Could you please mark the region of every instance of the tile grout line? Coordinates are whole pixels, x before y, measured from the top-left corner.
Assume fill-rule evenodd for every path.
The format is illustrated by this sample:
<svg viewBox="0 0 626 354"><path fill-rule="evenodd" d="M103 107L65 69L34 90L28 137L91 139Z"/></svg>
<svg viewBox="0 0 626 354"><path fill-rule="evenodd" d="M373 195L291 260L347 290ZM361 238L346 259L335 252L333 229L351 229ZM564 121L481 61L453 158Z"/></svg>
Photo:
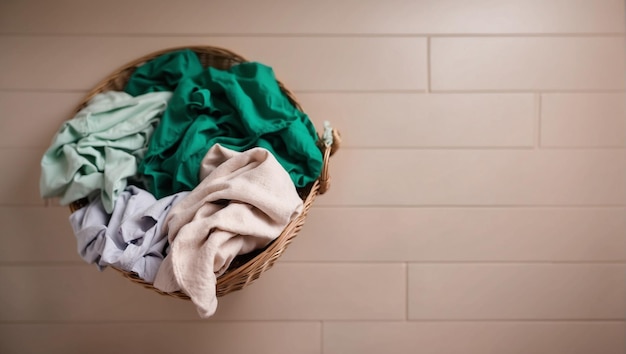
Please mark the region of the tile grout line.
<svg viewBox="0 0 626 354"><path fill-rule="evenodd" d="M90 320L0 320L0 325L106 325L111 325L115 324L122 325L163 324L181 324L198 325L200 326L210 324L221 325L249 323L247 324L280 323L286 324L291 323L297 323L301 324L322 322L327 323L382 323L405 324L428 323L432 324L445 323L492 323L496 324L523 323L541 324L544 323L593 323L626 324L626 318L508 318L424 318L411 320L379 319L372 318L366 319L352 319L348 318L342 319L310 320L276 319L247 319L219 320L208 322L198 319L189 319L185 320L171 319L156 319L140 320L132 319L106 320L100 320L96 319Z"/></svg>
<svg viewBox="0 0 626 354"><path fill-rule="evenodd" d="M451 145L436 144L426 145L372 145L352 144L342 145L342 149L355 150L405 150L409 151L414 150L497 150L516 150L521 151L535 149L534 142L526 145L479 145L477 144ZM545 146L546 149L567 151L586 150L625 150L626 146L613 145L593 146ZM534 121L536 115L533 111L532 118Z"/></svg>
<svg viewBox="0 0 626 354"><path fill-rule="evenodd" d="M596 89L575 88L573 89L560 88L554 89L535 89L529 88L525 89L520 89L444 89L434 90L434 93L447 94L467 94L472 93L477 94L481 93L486 94L523 94L546 93L556 93L569 94L584 93L588 94L617 93L624 93L625 90L620 88ZM404 90L395 90L399 92Z"/></svg>
<svg viewBox="0 0 626 354"><path fill-rule="evenodd" d="M364 145L348 144L342 145L341 149L355 151L386 150L419 151L457 151L461 150L466 151L527 151L536 149L535 143L525 145L469 145L471 144L452 146L454 145ZM602 146L596 145L591 146L541 146L543 149L559 151L578 151L582 150L601 151L609 151L626 150L626 146L614 145L606 145ZM0 151L29 150L38 150L42 147L28 146L0 146ZM60 198L57 197L50 197L52 205ZM55 205L60 205L57 201Z"/></svg>
<svg viewBox="0 0 626 354"><path fill-rule="evenodd" d="M430 94L432 90L431 89L432 83L431 85L432 77L431 79L432 74L431 69L431 37L427 37L426 40L426 69L427 81L426 94Z"/></svg>
<svg viewBox="0 0 626 354"><path fill-rule="evenodd" d="M527 151L535 149L534 143L527 146L523 145L493 146L481 145L460 145L456 146L446 145L392 145L356 145L350 144L342 145L341 150L392 150L415 151L444 151L455 150L478 151L482 150L491 151ZM626 146L614 145L607 145L601 146L595 145L593 146L542 146L542 149L560 151L578 151L582 150L601 151L607 151L626 150ZM22 150L39 149L39 147L25 146L0 146L0 150Z"/></svg>
<svg viewBox="0 0 626 354"><path fill-rule="evenodd" d="M395 203L377 204L324 204L320 203L313 208L386 208L394 208L417 209L429 208L436 209L464 209L471 208L492 209L496 208L497 209L507 208L516 209L574 209L621 208L626 207L626 204L578 204L574 205L562 204L480 204L399 204Z"/></svg>
<svg viewBox="0 0 626 354"><path fill-rule="evenodd" d="M406 269L405 281L407 285L405 293L405 298L409 299L408 274L408 270L410 266L415 265L438 266L442 265L457 266L469 266L473 265L482 266L563 266L626 266L626 259L598 260L512 260L427 260L374 260L360 259L358 260L282 260L280 265L299 265L314 266L331 265L336 266L340 265L355 266L371 265L381 266L404 265ZM31 263L34 266L45 266L46 264ZM32 265L25 262L22 264L15 265ZM5 264L9 266L13 264ZM51 263L50 265L56 265Z"/></svg>
<svg viewBox="0 0 626 354"><path fill-rule="evenodd" d="M560 89L460 89L447 89L431 90L430 93L444 95L455 94L493 94L497 95L504 94L534 94L539 93L580 94L601 94L626 93L625 89L570 89L562 88ZM304 88L296 89L292 89L293 94L396 94L424 94L429 93L424 89L308 89ZM71 94L86 94L89 88L68 88L62 89L38 88L0 87L0 93L28 93Z"/></svg>
<svg viewBox="0 0 626 354"><path fill-rule="evenodd" d="M533 118L533 150L537 150L541 148L541 129L540 125L541 115L541 93L536 91L534 95Z"/></svg>
<svg viewBox="0 0 626 354"><path fill-rule="evenodd" d="M58 32L54 33L37 31L31 32L7 31L0 33L0 37L90 37L113 38L168 38L187 37L234 38L349 38L418 38L423 37L446 38L504 38L508 37L519 38L583 38L622 37L626 36L626 32L507 32L501 33L461 32L440 33L432 32L363 32L359 33L349 32L320 33L312 32L260 32L256 33L248 32L231 33L211 32L186 32L174 33L168 32L162 33L156 32L152 33L140 32L82 32L77 33L69 32Z"/></svg>
<svg viewBox="0 0 626 354"><path fill-rule="evenodd" d="M536 93L535 96L535 149L542 149L541 137L542 131L541 127L542 105L542 93Z"/></svg>
<svg viewBox="0 0 626 354"><path fill-rule="evenodd" d="M464 150L474 150L497 151L526 151L535 149L534 143L527 146L497 146L475 145L464 145L452 146L448 145L414 146L402 146L380 145L375 146L355 145L342 145L342 150L393 150L416 151L429 151ZM626 150L626 146L620 146L616 145L612 146L545 146L544 149L559 151L566 151L593 150L597 151Z"/></svg>
<svg viewBox="0 0 626 354"><path fill-rule="evenodd" d="M409 322L409 262L405 262L404 264L405 270L405 321Z"/></svg>
<svg viewBox="0 0 626 354"><path fill-rule="evenodd" d="M598 260L512 260L413 260L375 260L370 259L340 260L308 260L281 260L280 266L294 265L317 266L339 265L348 266L361 266L366 265L379 266L402 265L405 267L405 282L406 284L405 299L408 304L409 296L409 267L412 265L417 265L438 266L442 265L453 266L466 266L470 265L485 266L582 266L626 266L626 259ZM81 260L57 260L43 261L21 260L16 261L8 260L0 260L0 267L8 267L12 268L23 267L66 267L89 268L93 266Z"/></svg>
<svg viewBox="0 0 626 354"><path fill-rule="evenodd" d="M434 318L422 318L408 321L408 323L470 323L474 322L479 323L622 323L622 322L626 323L626 318L550 318L533 318L529 319L521 318L513 318L509 319L503 318L470 318L466 319L460 318L440 319Z"/></svg>
<svg viewBox="0 0 626 354"><path fill-rule="evenodd" d="M466 209L470 208L474 209L501 209L505 208L510 209L621 209L626 207L626 204L528 204L399 204L395 203L379 204L331 204L321 203L313 206L312 209L370 209L387 208L410 209ZM18 209L37 208L46 207L45 203L43 200L40 204L32 203L28 204L6 203L0 203L0 208L13 208ZM53 204L48 207L58 209L67 209L67 206Z"/></svg>
<svg viewBox="0 0 626 354"><path fill-rule="evenodd" d="M319 321L320 325L320 354L324 354L325 351L324 346L324 335L325 323L324 319Z"/></svg>

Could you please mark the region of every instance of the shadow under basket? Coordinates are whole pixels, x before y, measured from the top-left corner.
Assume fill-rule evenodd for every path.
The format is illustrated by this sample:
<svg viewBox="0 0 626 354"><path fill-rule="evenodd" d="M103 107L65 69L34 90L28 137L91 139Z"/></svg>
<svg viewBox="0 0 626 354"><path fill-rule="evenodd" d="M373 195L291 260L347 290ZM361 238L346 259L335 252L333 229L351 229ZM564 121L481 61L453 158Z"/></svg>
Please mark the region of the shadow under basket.
<svg viewBox="0 0 626 354"><path fill-rule="evenodd" d="M304 225L308 213L317 195L325 193L329 189L330 179L328 167L330 157L340 146L340 134L332 129L333 143L328 145L320 138L318 144L323 156L323 166L322 173L316 181L304 188L299 189L298 192L304 204L303 212L288 224L277 238L264 248L235 258L227 271L217 279L216 288L216 295L220 297L234 291L240 290L260 277L262 273L271 268L275 262L282 254ZM224 70L234 65L249 61L241 56L229 50L210 46L188 46L164 49L154 52L134 60L118 69L103 80L87 94L76 108L75 113L84 108L92 97L99 93L112 90L122 91L134 70L146 62L165 53L183 49L190 49L196 53L204 67L213 67ZM160 294L188 300L188 296L180 291L167 293L155 288L152 284L143 280L135 273L111 267L130 280ZM294 95L281 82L277 81L280 88L294 106L302 110ZM86 198L70 203L70 211L74 212L87 204Z"/></svg>

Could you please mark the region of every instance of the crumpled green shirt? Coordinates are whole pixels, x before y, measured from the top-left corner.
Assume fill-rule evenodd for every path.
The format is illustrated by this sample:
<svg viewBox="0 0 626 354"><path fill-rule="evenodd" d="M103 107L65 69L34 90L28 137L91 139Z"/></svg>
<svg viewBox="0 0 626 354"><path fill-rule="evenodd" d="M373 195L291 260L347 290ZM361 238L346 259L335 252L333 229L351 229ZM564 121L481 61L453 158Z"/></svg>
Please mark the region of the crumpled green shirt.
<svg viewBox="0 0 626 354"><path fill-rule="evenodd" d="M190 50L182 50L160 56L139 67L128 80L125 91L133 95L165 90L173 90L173 95L163 116L150 141L147 152L139 167L147 188L158 198L182 191L191 190L199 183L199 171L202 158L216 142L231 150L242 151L255 147L262 147L270 151L289 174L296 187L303 187L319 177L322 167L322 155L316 144L318 138L315 128L306 114L295 108L281 91L271 68L256 62L242 63L225 70L203 67L195 53Z"/></svg>
<svg viewBox="0 0 626 354"><path fill-rule="evenodd" d="M127 180L137 174L137 166L146 151L149 140L172 94L168 91L150 93L134 97L124 92L110 91L95 96L88 102L87 106L62 125L41 160L40 194L43 198L60 197L60 203L65 205L99 191L105 209L109 214L113 210L115 201L127 184Z"/></svg>

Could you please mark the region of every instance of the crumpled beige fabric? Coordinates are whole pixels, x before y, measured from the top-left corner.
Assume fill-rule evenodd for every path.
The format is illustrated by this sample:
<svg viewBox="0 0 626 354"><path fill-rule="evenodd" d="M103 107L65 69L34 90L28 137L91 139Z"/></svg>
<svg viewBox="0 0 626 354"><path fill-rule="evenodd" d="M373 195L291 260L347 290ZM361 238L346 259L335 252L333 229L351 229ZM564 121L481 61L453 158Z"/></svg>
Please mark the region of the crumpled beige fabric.
<svg viewBox="0 0 626 354"><path fill-rule="evenodd" d="M302 212L303 204L289 175L268 150L261 148L254 148L244 152L237 152L216 144L208 151L202 162L199 185L170 210L164 225L170 244L170 250L160 267L154 283L155 288L168 292L181 290L190 296L201 317L206 318L213 315L217 308L216 287L216 278L226 271L234 257L265 246L278 237L288 223Z"/></svg>

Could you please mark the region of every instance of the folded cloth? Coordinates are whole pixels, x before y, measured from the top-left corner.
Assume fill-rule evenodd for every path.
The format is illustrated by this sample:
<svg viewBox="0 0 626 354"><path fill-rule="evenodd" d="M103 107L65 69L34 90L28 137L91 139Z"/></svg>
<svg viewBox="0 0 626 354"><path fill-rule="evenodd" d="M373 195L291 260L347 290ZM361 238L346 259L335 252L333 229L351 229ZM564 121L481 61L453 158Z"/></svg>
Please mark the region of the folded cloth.
<svg viewBox="0 0 626 354"><path fill-rule="evenodd" d="M120 269L137 273L139 277L149 282L153 282L159 267L165 255L165 249L168 240L162 230L166 216L171 207L185 197L188 192L183 192L157 200L150 193L135 186L128 186L119 196L112 214L108 214L104 209L100 195L96 194L89 204L71 214L69 219L77 240L78 251L81 257L88 263L96 263L100 270L110 265Z"/></svg>
<svg viewBox="0 0 626 354"><path fill-rule="evenodd" d="M254 148L242 153L233 151L216 144L208 151L201 165L201 183L170 211L165 222L170 249L158 272L153 286L165 292L181 290L189 295L203 318L213 315L217 307L216 290L216 278L227 270L234 257L264 247L281 234L284 228L291 220L302 212L303 204L289 176L268 150L261 148Z"/></svg>
<svg viewBox="0 0 626 354"><path fill-rule="evenodd" d="M137 68L129 79L125 91L133 95L164 90L173 90L172 99L150 142L148 150L139 167L139 172L145 176L147 188L156 196L160 197L184 190L191 190L198 184L199 166L208 149L216 143L233 150L244 151L254 147L262 147L270 151L289 174L296 187L303 187L319 177L322 167L322 156L316 144L317 138L316 130L306 114L296 108L281 91L271 68L259 63L249 62L236 65L226 70L220 70L212 67L204 68L192 50L182 50L162 55Z"/></svg>
<svg viewBox="0 0 626 354"><path fill-rule="evenodd" d="M101 190L101 199L105 209L109 214L113 209L114 201L127 185L127 179L136 175L138 163L144 155L149 140L171 96L171 92L156 92L134 97L124 92L109 91L95 96L89 101L86 107L76 114L74 118L65 122L55 136L51 145L45 153L41 162L40 192L42 197L60 197L60 203L65 205L85 197L97 190Z"/></svg>

